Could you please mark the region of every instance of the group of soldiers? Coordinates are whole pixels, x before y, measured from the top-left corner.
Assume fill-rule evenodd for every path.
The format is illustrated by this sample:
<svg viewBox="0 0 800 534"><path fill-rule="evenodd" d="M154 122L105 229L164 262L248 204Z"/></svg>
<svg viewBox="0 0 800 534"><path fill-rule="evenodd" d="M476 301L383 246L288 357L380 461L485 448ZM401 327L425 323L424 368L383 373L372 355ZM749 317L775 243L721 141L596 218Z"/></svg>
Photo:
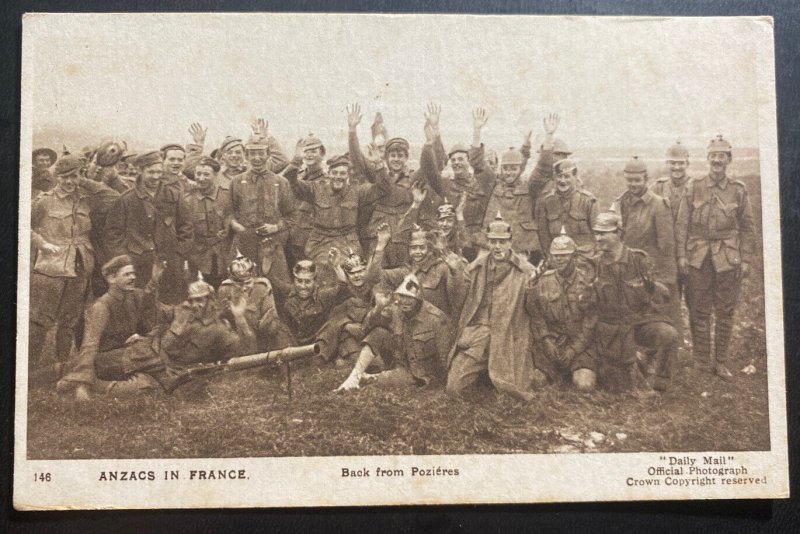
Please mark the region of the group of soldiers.
<svg viewBox="0 0 800 534"><path fill-rule="evenodd" d="M230 137L206 155L205 128L195 123L189 129L193 141L130 154L124 141L111 139L74 153L43 148L33 152L29 355L30 375L56 381L58 390L82 400L98 394L125 395L163 388L166 380L185 366L315 342L321 349L319 364L353 369L336 391L354 390L367 382L408 386L445 385L447 393L461 395L484 375L497 390L528 400L547 383L570 383L582 391L620 383L640 397L668 389L678 350L683 345L681 301L687 302L694 358L721 379L732 379L726 364L736 301L754 252L754 228L746 187L726 174L733 157L730 143L719 135L708 144L709 173L701 178L688 178L689 153L679 142L666 151L668 176L651 181L644 161L634 157L623 166L627 190L603 213L594 194L584 189L578 167L565 142L554 136L561 119L554 113L543 119L544 136L532 166L531 134L500 157L484 148L480 134L489 117L481 107L474 111L471 146L457 144L445 151L439 130L440 106L428 105L423 116L425 138L417 168L411 169L409 141L389 136L379 114L371 128L372 139L363 151L359 141L360 105L347 107L348 153L329 157L322 141L312 135L298 141L291 159L269 133L266 120L254 121L249 139ZM55 331L52 351L45 340Z"/></svg>

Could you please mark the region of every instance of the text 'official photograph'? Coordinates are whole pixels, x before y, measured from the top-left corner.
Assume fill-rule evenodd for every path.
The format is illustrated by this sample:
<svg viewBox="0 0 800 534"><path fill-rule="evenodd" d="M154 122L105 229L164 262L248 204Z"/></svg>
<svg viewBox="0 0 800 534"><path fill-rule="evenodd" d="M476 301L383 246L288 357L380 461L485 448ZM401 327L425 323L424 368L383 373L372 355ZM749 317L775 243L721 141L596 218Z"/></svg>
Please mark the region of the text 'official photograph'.
<svg viewBox="0 0 800 534"><path fill-rule="evenodd" d="M28 15L24 18L20 207L15 502L19 508L262 506L765 497L788 496L772 25L770 19L664 19L503 16L202 14ZM600 456L618 481L583 492L568 480ZM286 495L236 493L279 480L264 473L281 468L294 472ZM68 488L84 484L90 492L71 501ZM469 485L494 478L484 495ZM326 496L321 481L345 494ZM99 496L122 488L130 497Z"/></svg>

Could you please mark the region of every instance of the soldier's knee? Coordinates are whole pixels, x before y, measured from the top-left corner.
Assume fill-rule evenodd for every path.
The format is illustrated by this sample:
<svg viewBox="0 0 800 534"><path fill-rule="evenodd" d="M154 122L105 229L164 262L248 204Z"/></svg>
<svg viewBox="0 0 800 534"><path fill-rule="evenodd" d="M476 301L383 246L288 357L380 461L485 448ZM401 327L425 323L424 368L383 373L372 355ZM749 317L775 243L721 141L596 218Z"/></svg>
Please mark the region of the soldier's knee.
<svg viewBox="0 0 800 534"><path fill-rule="evenodd" d="M596 373L589 369L582 368L573 372L572 378L572 382L576 389L580 391L586 392L594 390L596 386Z"/></svg>

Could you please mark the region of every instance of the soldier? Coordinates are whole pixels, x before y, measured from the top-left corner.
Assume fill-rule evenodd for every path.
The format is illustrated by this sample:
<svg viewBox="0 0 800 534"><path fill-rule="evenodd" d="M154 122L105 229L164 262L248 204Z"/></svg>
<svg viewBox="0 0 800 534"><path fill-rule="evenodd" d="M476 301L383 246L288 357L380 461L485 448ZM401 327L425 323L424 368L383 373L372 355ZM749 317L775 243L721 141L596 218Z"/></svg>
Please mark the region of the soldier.
<svg viewBox="0 0 800 534"><path fill-rule="evenodd" d="M546 271L534 281L526 296L526 308L531 318L532 345L535 365L551 382L562 379L569 381L580 391L592 391L596 383L596 360L588 348L596 320L594 305L594 296L591 291L594 272L588 264L577 261L576 254L577 248L574 241L563 230L561 235L552 240L550 248L550 262L553 268Z"/></svg>
<svg viewBox="0 0 800 534"><path fill-rule="evenodd" d="M242 140L228 135L223 141L218 150L218 158L222 164L221 170L217 177L217 186L224 190L230 191L232 181L238 178L247 171L247 166L245 160L244 144Z"/></svg>
<svg viewBox="0 0 800 534"><path fill-rule="evenodd" d="M228 269L230 277L223 281L218 292L218 300L222 305L236 303L243 299L245 303L245 318L257 337L257 344L259 351L277 350L282 349L292 344L291 336L287 328L282 322L276 310L272 286L268 279L254 276L255 266L251 260L237 251L237 256L232 260Z"/></svg>
<svg viewBox="0 0 800 534"><path fill-rule="evenodd" d="M350 184L350 160L345 156L337 156L328 161L328 180L305 181L298 179L298 169L292 163L283 174L288 179L296 198L311 207L310 216L313 225L305 245L304 255L320 267L320 282L324 284L335 283L335 274L332 266L327 265L328 253L331 248L342 250L352 250L361 255L361 249L356 227L359 208L374 202L378 191L374 184L368 183L354 186Z"/></svg>
<svg viewBox="0 0 800 534"><path fill-rule="evenodd" d="M232 241L229 228L232 217L232 210L229 191L215 185L220 166L217 161L207 156L201 156L194 166L193 170L194 180L197 185L188 195L194 232L194 237L189 255L189 267L191 272L201 271L205 280L217 289L225 277L229 261L229 257Z"/></svg>
<svg viewBox="0 0 800 534"><path fill-rule="evenodd" d="M138 175L138 170L135 165L136 158L138 157L138 153L127 153L121 157L117 165L117 173L120 178L120 182L124 185L126 191L135 188Z"/></svg>
<svg viewBox="0 0 800 534"><path fill-rule="evenodd" d="M702 363L709 360L711 351L710 316L714 312L715 320L713 373L724 379L731 379L732 375L726 366L728 349L733 325L734 311L743 278L748 275L754 251L754 231L751 207L745 184L727 177L726 170L732 159L731 144L720 135L708 145L709 175L691 181L681 201L676 222L677 249L678 261L681 271L688 274L687 295L695 360Z"/></svg>
<svg viewBox="0 0 800 534"><path fill-rule="evenodd" d="M50 169L56 161L57 155L55 151L49 148L44 147L35 149L32 153L32 198L36 198L39 193L51 190L55 185L55 180L51 174Z"/></svg>
<svg viewBox="0 0 800 534"><path fill-rule="evenodd" d="M63 393L73 392L77 400L87 400L90 396L89 390L96 385L97 375L95 366L98 359L114 360L112 353L126 352L131 345L136 344L141 356L139 363L146 368L159 360L150 354L150 340L141 345L142 340L159 321L159 307L156 300L156 288L164 269L162 262L153 263L150 281L142 288L136 288L136 272L131 258L125 254L113 258L103 265L101 271L108 284L108 291L93 303L86 316L83 339L77 359L70 370L58 383L58 390ZM153 385L147 377L139 377L126 384L128 389L148 389Z"/></svg>
<svg viewBox="0 0 800 534"><path fill-rule="evenodd" d="M512 230L499 213L487 229L487 238L490 250L482 254L468 266L465 272L469 286L458 324L456 342L449 354L447 392L458 396L477 380L480 373L487 372L492 383L499 390L529 400L533 397L531 390L537 375L529 350L530 330L530 320L525 309L525 290L535 270L523 257L512 250Z"/></svg>
<svg viewBox="0 0 800 534"><path fill-rule="evenodd" d="M166 270L159 289L159 298L163 303L178 304L185 298L187 281L183 268L183 264L192 246L193 228L191 217L191 207L179 181L174 178L163 178L164 165L161 151L151 150L140 155L135 161L140 173L136 188L122 193L107 217L105 227L105 245L110 257L129 254L136 270L137 283L140 287L148 282L154 262L167 261ZM176 150L170 149L171 157L175 157Z"/></svg>
<svg viewBox="0 0 800 534"><path fill-rule="evenodd" d="M556 180L554 190L544 196L537 207L538 211L537 218L541 250L547 251L554 236L558 235L563 226L567 232L575 241L579 251L585 254L594 249L591 227L598 213L596 198L589 192L578 187L578 171L577 166L572 160L564 159L557 162L553 166Z"/></svg>
<svg viewBox="0 0 800 534"><path fill-rule="evenodd" d="M423 299L420 294L420 283L413 274L408 274L394 293L394 303L387 307L389 297L382 296L377 305L375 316L381 318L381 324L371 329L364 340L356 364L348 377L335 391L345 391L358 389L362 380L374 379L377 384L384 386L422 386L441 382L444 377L444 365L451 338L444 334L450 331L449 321L443 312ZM367 374L367 370L375 361L383 370L376 374Z"/></svg>
<svg viewBox="0 0 800 534"><path fill-rule="evenodd" d="M554 170L553 166L560 161L568 158L572 153L567 144L560 138L550 138L549 144L547 136L539 149L539 164L532 170L530 175L527 180L531 189L531 195L537 199L537 203L555 189L554 176ZM556 117L555 126L561 121L554 113L551 117ZM582 186L582 182L579 176L577 179L578 188ZM551 166L546 166L547 160L551 161ZM538 208L534 205L534 214Z"/></svg>
<svg viewBox="0 0 800 534"><path fill-rule="evenodd" d="M361 151L357 134L357 127L362 118L358 103L347 107L349 134L349 153L353 166L357 173L363 174L370 183L375 183L378 190L376 201L371 205L371 213L363 241L366 246L365 251L367 255L371 255L376 245L378 227L383 223L387 223L390 227L396 227L399 221L410 207L413 200L410 191L413 184L419 182L427 184L431 173L435 172L433 148L429 143L423 147L421 158L428 163L424 169L411 174L408 169L409 145L408 141L402 138L392 138L386 142L384 159L380 159L379 153L373 152L366 159ZM397 241L390 242L384 256L385 267L396 267L407 261L408 242L404 233L397 232L393 235ZM433 228L436 210L431 194L419 211L419 220L422 227ZM370 211L370 206L364 206L365 211Z"/></svg>
<svg viewBox="0 0 800 534"><path fill-rule="evenodd" d="M317 283L317 267L311 260L301 260L294 265L293 272L293 284L289 284L277 277L272 276L272 272L267 273L278 297L282 319L294 338L295 344L303 345L312 344L318 340L318 333L329 317L332 308L341 301L346 289L346 280L339 280L335 286L319 287Z"/></svg>
<svg viewBox="0 0 800 534"><path fill-rule="evenodd" d="M164 165L164 172L163 181L165 184L178 183L183 193L187 194L195 185L193 181L189 180L183 172L186 158L186 149L181 145L174 143L164 145L160 149Z"/></svg>
<svg viewBox="0 0 800 534"><path fill-rule="evenodd" d="M323 162L326 150L321 140L310 133L307 138L300 140L297 145L295 155L291 163L283 172L283 176L290 180L289 175L293 177L294 184L299 184L309 185L313 184L322 185L326 184L328 178ZM306 254L306 245L314 225L315 212L312 201L307 200L308 195L304 195L304 199L298 197L296 204L292 227L289 235L288 248L291 254L290 266L293 266L295 262L305 258L314 259ZM296 195L299 188L293 184L292 188ZM323 254L327 254L328 249L324 248Z"/></svg>
<svg viewBox="0 0 800 534"><path fill-rule="evenodd" d="M438 235L437 240L438 247L443 255L447 258L450 254L454 254L458 257L463 258L463 248L465 240L464 231L464 211L466 195L462 195L456 208L445 198L443 203L438 208L438 214L437 227L435 231ZM439 239L440 235L444 240Z"/></svg>
<svg viewBox="0 0 800 534"><path fill-rule="evenodd" d="M235 233L233 245L246 256L255 262L258 273L266 273L271 267L274 276L288 282L289 274L284 251L289 229L289 222L294 210L294 199L288 181L283 177L273 173L268 169L269 147L267 139L255 135L250 138L245 146L246 156L250 165L250 169L231 183L231 200L233 211L232 229ZM271 266L267 262L276 263Z"/></svg>
<svg viewBox="0 0 800 534"><path fill-rule="evenodd" d="M86 179L84 162L75 155L67 155L57 160L54 171L57 181L54 189L40 193L34 202L31 215L31 243L36 252L30 283L29 364L29 370L38 369L52 362L50 358L43 358L42 352L46 334L51 327L56 326L55 345L55 362L66 362L78 334L77 330L86 299L89 281L95 262L95 252L90 239L92 228L91 217L94 212L106 212L120 195L103 184Z"/></svg>
<svg viewBox="0 0 800 534"><path fill-rule="evenodd" d="M639 394L646 396L653 395L653 388L662 392L668 388L671 375L671 364L677 352L679 337L665 308L669 305L669 292L663 284L654 280L652 273L652 265L647 252L630 248L624 244L621 218L615 212L607 212L599 215L592 227L600 255L597 264L597 276L594 284L597 307L597 322L594 334L594 350L602 370L601 379L611 377L614 369L620 370ZM642 377L637 360L637 347L647 351L646 356L654 361L655 371L652 386Z"/></svg>
<svg viewBox="0 0 800 534"><path fill-rule="evenodd" d="M629 189L614 201L621 219L624 230L624 244L628 247L645 251L652 262L654 279L664 284L669 291L673 324L680 334L682 319L676 284L677 270L675 259L675 247L674 230L669 202L648 189L647 165L635 155L624 167L624 176Z"/></svg>
<svg viewBox="0 0 800 534"><path fill-rule="evenodd" d="M497 151L488 148L485 152L484 159L486 167L497 177L500 177L499 168L500 161L498 157Z"/></svg>

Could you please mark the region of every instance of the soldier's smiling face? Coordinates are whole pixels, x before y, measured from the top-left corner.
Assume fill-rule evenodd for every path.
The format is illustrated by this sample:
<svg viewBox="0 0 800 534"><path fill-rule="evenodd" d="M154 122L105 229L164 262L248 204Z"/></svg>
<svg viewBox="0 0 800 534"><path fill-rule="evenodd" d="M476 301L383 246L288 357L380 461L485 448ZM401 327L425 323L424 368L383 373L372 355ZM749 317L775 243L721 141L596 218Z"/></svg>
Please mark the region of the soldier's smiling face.
<svg viewBox="0 0 800 534"><path fill-rule="evenodd" d="M307 299L311 297L316 286L316 279L314 274L306 273L301 273L294 276L294 286L299 298L303 300Z"/></svg>
<svg viewBox="0 0 800 534"><path fill-rule="evenodd" d="M562 273L567 269L573 256L572 254L552 254L551 257L550 262L553 268Z"/></svg>
<svg viewBox="0 0 800 534"><path fill-rule="evenodd" d="M339 165L329 170L328 176L330 185L333 191L341 191L349 182L349 167L346 165Z"/></svg>
<svg viewBox="0 0 800 534"><path fill-rule="evenodd" d="M618 231L594 231L593 233L598 248L602 253L607 254L612 253L621 242L621 237Z"/></svg>
<svg viewBox="0 0 800 534"><path fill-rule="evenodd" d="M641 196L647 189L647 185L646 174L642 173L624 173L627 183L629 192L636 196Z"/></svg>
<svg viewBox="0 0 800 534"><path fill-rule="evenodd" d="M109 284L117 287L125 291L132 291L135 289L136 275L133 265L126 265L122 267L115 273L107 277Z"/></svg>
<svg viewBox="0 0 800 534"><path fill-rule="evenodd" d="M256 148L254 149L246 149L246 155L247 159L251 165L255 168L262 168L266 165L268 154L267 148Z"/></svg>
<svg viewBox="0 0 800 534"><path fill-rule="evenodd" d="M731 156L727 153L718 151L719 152L712 152L708 155L708 159L712 172L717 173L724 173L731 160Z"/></svg>
<svg viewBox="0 0 800 534"><path fill-rule="evenodd" d="M679 180L685 177L687 168L689 164L688 159L684 160L668 160L667 165L669 169L671 178Z"/></svg>
<svg viewBox="0 0 800 534"><path fill-rule="evenodd" d="M559 192L564 193L572 192L575 188L576 180L576 172L574 168L559 173L556 177L556 187Z"/></svg>
<svg viewBox="0 0 800 534"><path fill-rule="evenodd" d="M44 154L38 154L34 160L34 164L37 168L44 169L49 168L52 164L51 159L48 155Z"/></svg>
<svg viewBox="0 0 800 534"><path fill-rule="evenodd" d="M141 178L144 188L151 192L156 190L162 178L164 169L162 163L156 163L146 167L141 170Z"/></svg>
<svg viewBox="0 0 800 534"><path fill-rule="evenodd" d="M309 167L314 167L319 166L324 156L324 149L321 147L315 147L315 148L304 149L302 158L304 163Z"/></svg>
<svg viewBox="0 0 800 534"><path fill-rule="evenodd" d="M457 175L462 175L469 172L469 164L468 157L467 153L463 152L454 152L450 157L450 161L453 172Z"/></svg>
<svg viewBox="0 0 800 534"><path fill-rule="evenodd" d="M80 173L80 169L76 169L71 172L66 174L61 174L57 176L58 184L59 188L63 191L67 193L71 193L76 190Z"/></svg>
<svg viewBox="0 0 800 534"><path fill-rule="evenodd" d="M519 174L520 170L520 164L501 164L502 178L506 184L511 184L515 182Z"/></svg>
<svg viewBox="0 0 800 534"><path fill-rule="evenodd" d="M416 309L418 305L419 301L414 297L407 295L399 294L395 294L395 301L400 311L407 315L413 313Z"/></svg>
<svg viewBox="0 0 800 534"><path fill-rule="evenodd" d="M188 300L189 305L194 313L198 315L203 313L207 305L210 300L210 296L204 296L200 297L189 297Z"/></svg>
<svg viewBox="0 0 800 534"><path fill-rule="evenodd" d="M409 255L413 263L419 263L423 261L426 256L428 252L428 247L427 243L416 243L409 246Z"/></svg>
<svg viewBox="0 0 800 534"><path fill-rule="evenodd" d="M489 238L488 243L491 255L495 261L505 261L510 255L511 248L512 244L511 239Z"/></svg>
<svg viewBox="0 0 800 534"><path fill-rule="evenodd" d="M242 145L236 145L226 150L223 156L223 159L226 165L230 167L240 167L244 160L244 151Z"/></svg>
<svg viewBox="0 0 800 534"><path fill-rule="evenodd" d="M205 165L198 165L195 169L194 175L198 188L202 191L206 191L213 185L216 175L211 166Z"/></svg>
<svg viewBox="0 0 800 534"><path fill-rule="evenodd" d="M388 168L393 172L398 172L402 171L405 166L408 159L408 155L405 151L396 149L391 149L388 153L386 157Z"/></svg>
<svg viewBox="0 0 800 534"><path fill-rule="evenodd" d="M354 272L346 272L348 280L353 286L358 287L363 287L365 280L364 282L365 269L359 269Z"/></svg>
<svg viewBox="0 0 800 534"><path fill-rule="evenodd" d="M455 217L447 217L438 219L437 224L438 228L443 235L449 236L455 224Z"/></svg>
<svg viewBox="0 0 800 534"><path fill-rule="evenodd" d="M171 174L176 175L180 173L183 169L185 157L185 153L181 150L173 149L167 151L164 157L164 161L167 171Z"/></svg>

